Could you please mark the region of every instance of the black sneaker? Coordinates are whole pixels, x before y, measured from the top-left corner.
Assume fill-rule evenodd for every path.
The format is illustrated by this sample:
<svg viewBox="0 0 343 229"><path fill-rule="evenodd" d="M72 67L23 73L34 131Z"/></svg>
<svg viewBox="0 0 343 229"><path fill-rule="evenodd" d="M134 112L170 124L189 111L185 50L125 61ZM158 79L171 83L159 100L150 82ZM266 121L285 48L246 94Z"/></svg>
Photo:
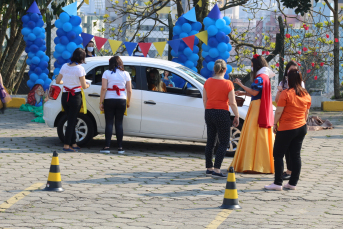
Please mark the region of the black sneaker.
<svg viewBox="0 0 343 229"><path fill-rule="evenodd" d="M122 149L124 148L118 148L118 154L124 154L126 152Z"/></svg>
<svg viewBox="0 0 343 229"><path fill-rule="evenodd" d="M282 176L282 179L285 180L289 180L291 176L292 175L290 175L285 172L284 172Z"/></svg>
<svg viewBox="0 0 343 229"><path fill-rule="evenodd" d="M221 173L217 173L213 171L212 176L212 178L228 178L226 176Z"/></svg>
<svg viewBox="0 0 343 229"><path fill-rule="evenodd" d="M206 176L211 176L213 173L213 171L207 170L206 171Z"/></svg>
<svg viewBox="0 0 343 229"><path fill-rule="evenodd" d="M108 154L110 153L110 148L105 147L99 151L101 152L99 153L103 153Z"/></svg>

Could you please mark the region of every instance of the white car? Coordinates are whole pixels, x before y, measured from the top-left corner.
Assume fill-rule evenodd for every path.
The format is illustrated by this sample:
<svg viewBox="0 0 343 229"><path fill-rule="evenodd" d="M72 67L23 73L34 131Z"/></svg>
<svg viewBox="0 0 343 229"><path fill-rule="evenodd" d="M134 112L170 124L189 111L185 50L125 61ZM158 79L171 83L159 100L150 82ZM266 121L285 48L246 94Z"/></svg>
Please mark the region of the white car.
<svg viewBox="0 0 343 229"><path fill-rule="evenodd" d="M203 142L207 141L206 127L204 117L204 110L202 97L203 87L206 79L188 68L177 63L160 59L137 57L121 56L126 70L129 72L131 77L133 86L131 103L128 109L128 115L124 116L123 127L125 136L133 136ZM84 90L87 103L87 114L79 113L76 129L77 137L77 143L82 146L91 141L94 136L105 133L105 121L104 114L100 114L99 106L102 75L104 71L108 69L109 56L105 57L98 57L86 58L86 64L82 64L86 72L86 79L91 85L89 88ZM66 116L61 109L61 104L62 86L53 81L50 86L49 95L49 99L44 105L44 120L49 127L57 127L57 132L61 141L63 141L67 123ZM148 91L147 75L152 68L157 69L161 74L165 71L169 71L172 75L171 79L174 84L167 85L167 93L152 91ZM237 128L231 127L231 135L230 142L227 153L233 155L236 149L240 135L240 131L247 113L250 102L250 98L247 97L243 106L238 108L240 116L240 124Z"/></svg>

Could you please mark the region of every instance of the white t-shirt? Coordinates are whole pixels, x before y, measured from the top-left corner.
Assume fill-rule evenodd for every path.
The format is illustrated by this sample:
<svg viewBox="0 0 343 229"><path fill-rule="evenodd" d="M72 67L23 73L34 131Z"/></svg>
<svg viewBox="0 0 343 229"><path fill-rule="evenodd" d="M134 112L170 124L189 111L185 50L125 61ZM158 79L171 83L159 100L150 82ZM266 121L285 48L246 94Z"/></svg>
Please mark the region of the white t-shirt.
<svg viewBox="0 0 343 229"><path fill-rule="evenodd" d="M287 79L286 81L283 88L288 89L289 88ZM302 80L301 85L304 89L305 87L305 85L303 81ZM282 88L283 83L281 82L280 81L279 86L281 86Z"/></svg>
<svg viewBox="0 0 343 229"><path fill-rule="evenodd" d="M113 74L111 70L106 70L103 74L102 78L107 79L108 83L107 88L113 88L113 85L115 85L120 89L126 89L126 83L129 81L131 81L131 78L128 72L126 71L122 71L118 69ZM126 99L127 97L126 90L124 91L120 91L120 95L118 96L116 91L111 91L107 90L105 97L105 99Z"/></svg>
<svg viewBox="0 0 343 229"><path fill-rule="evenodd" d="M60 70L60 74L64 75L63 76L62 80L63 82L63 86L67 87L71 89L75 87L81 86L81 83L79 78L85 76L86 74L83 66L79 65L73 66L68 66L67 62L66 64L64 64ZM79 92L81 91L80 87L79 89L75 89L75 92ZM66 92L64 88L63 87L63 92Z"/></svg>

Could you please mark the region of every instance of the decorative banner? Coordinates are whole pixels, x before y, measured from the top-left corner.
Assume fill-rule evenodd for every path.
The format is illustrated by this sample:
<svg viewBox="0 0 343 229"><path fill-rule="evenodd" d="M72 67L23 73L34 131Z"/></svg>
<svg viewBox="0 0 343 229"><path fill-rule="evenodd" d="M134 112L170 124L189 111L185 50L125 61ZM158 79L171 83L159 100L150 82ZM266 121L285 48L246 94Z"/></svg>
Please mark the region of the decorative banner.
<svg viewBox="0 0 343 229"><path fill-rule="evenodd" d="M137 45L137 43L131 42L124 42L124 44L126 48L129 55L130 56L132 56L133 52Z"/></svg>
<svg viewBox="0 0 343 229"><path fill-rule="evenodd" d="M89 4L89 0L84 0L84 1L88 6Z"/></svg>
<svg viewBox="0 0 343 229"><path fill-rule="evenodd" d="M122 43L121 41L111 40L110 39L108 40L112 50L113 54L114 56L115 54Z"/></svg>
<svg viewBox="0 0 343 229"><path fill-rule="evenodd" d="M195 36L196 35L191 35L193 36L190 36L183 38L182 39L191 50L193 51Z"/></svg>
<svg viewBox="0 0 343 229"><path fill-rule="evenodd" d="M69 14L71 16L77 16L77 2L75 2L62 8L62 10Z"/></svg>
<svg viewBox="0 0 343 229"><path fill-rule="evenodd" d="M197 4L198 5L200 6L198 7L202 7L202 0L199 0Z"/></svg>
<svg viewBox="0 0 343 229"><path fill-rule="evenodd" d="M37 4L35 0L27 11L27 13L34 13L41 14Z"/></svg>
<svg viewBox="0 0 343 229"><path fill-rule="evenodd" d="M197 33L199 34L194 35L199 38L201 41L207 45L208 45L208 32L206 31L202 31L202 32Z"/></svg>
<svg viewBox="0 0 343 229"><path fill-rule="evenodd" d="M101 49L106 42L107 40L106 38L98 37L99 36L94 36L95 42L98 49L99 50Z"/></svg>
<svg viewBox="0 0 343 229"><path fill-rule="evenodd" d="M178 40L172 40L168 41L168 44L171 46L175 53L178 53L178 51L180 44L181 40L177 39Z"/></svg>
<svg viewBox="0 0 343 229"><path fill-rule="evenodd" d="M146 56L147 58L147 55L151 46L152 43L138 43L139 46L142 51L142 52L145 58Z"/></svg>
<svg viewBox="0 0 343 229"><path fill-rule="evenodd" d="M83 46L86 47L90 41L91 41L94 36L90 34L84 33L82 31L81 36L83 40Z"/></svg>
<svg viewBox="0 0 343 229"><path fill-rule="evenodd" d="M195 10L194 6L192 9L183 15L184 18L192 22L197 22L196 17Z"/></svg>
<svg viewBox="0 0 343 229"><path fill-rule="evenodd" d="M209 13L207 17L211 18L217 20L215 19L219 19L223 18L223 17L217 4L213 7L213 8Z"/></svg>
<svg viewBox="0 0 343 229"><path fill-rule="evenodd" d="M163 42L155 42L153 43L155 47L158 52L159 55L162 56L163 56L163 51L164 53L165 46L167 42L165 41Z"/></svg>

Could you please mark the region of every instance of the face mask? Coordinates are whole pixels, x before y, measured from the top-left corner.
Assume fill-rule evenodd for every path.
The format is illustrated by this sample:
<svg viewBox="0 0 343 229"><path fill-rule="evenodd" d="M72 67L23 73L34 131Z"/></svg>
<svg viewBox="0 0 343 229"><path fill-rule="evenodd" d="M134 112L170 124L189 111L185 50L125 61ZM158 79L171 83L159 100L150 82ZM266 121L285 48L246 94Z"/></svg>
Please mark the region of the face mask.
<svg viewBox="0 0 343 229"><path fill-rule="evenodd" d="M87 47L87 49L89 52L93 52L94 48L95 47Z"/></svg>

